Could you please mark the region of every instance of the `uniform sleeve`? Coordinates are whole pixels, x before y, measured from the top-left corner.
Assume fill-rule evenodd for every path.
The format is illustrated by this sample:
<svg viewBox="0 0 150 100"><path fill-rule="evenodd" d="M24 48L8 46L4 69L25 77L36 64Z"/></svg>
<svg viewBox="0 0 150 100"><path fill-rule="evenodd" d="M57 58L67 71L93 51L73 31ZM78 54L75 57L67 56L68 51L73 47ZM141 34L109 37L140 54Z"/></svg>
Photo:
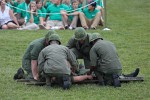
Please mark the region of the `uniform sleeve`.
<svg viewBox="0 0 150 100"><path fill-rule="evenodd" d="M44 64L45 60L44 57L45 59L43 51L41 51L38 58L38 69L40 73L43 71Z"/></svg>
<svg viewBox="0 0 150 100"><path fill-rule="evenodd" d="M70 63L72 67L77 68L78 64L76 58L76 57L72 51L67 48L67 59Z"/></svg>
<svg viewBox="0 0 150 100"><path fill-rule="evenodd" d="M96 66L97 64L97 57L96 50L92 47L90 51L90 56L91 66Z"/></svg>
<svg viewBox="0 0 150 100"><path fill-rule="evenodd" d="M40 45L42 44L37 43L39 44L35 44L32 49L30 53L31 53L31 60L37 60L39 55L39 54L43 48L44 47Z"/></svg>
<svg viewBox="0 0 150 100"><path fill-rule="evenodd" d="M75 47L75 41L73 36L68 42L66 46L70 49L74 47Z"/></svg>

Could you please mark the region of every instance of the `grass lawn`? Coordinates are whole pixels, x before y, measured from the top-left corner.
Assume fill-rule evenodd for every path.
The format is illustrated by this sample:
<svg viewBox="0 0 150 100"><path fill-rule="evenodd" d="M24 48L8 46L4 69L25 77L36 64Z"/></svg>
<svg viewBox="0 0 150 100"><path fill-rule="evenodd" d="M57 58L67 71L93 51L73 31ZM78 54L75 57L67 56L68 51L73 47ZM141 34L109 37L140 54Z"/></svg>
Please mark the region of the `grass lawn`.
<svg viewBox="0 0 150 100"><path fill-rule="evenodd" d="M102 31L102 27L96 30L86 30L89 32L100 32L104 39L112 41L116 45L118 52L123 68L123 73L128 73L132 71L137 67L141 68L139 76L143 76L145 80L144 82L134 82L123 84L121 88L115 88L107 86L105 87L101 87L94 84L77 85L73 85L70 90L65 91L59 87L55 87L51 89L48 89L44 86L28 86L24 84L15 82L13 79L13 76L16 71L21 65L22 57L28 44L33 40L42 37L46 34L47 30L29 31L5 30L0 30L0 100L42 100L40 99L47 100L105 100L150 100L150 68L149 70L150 64L150 19L149 21L150 15L150 9L149 11L150 4L150 0L107 0L107 25L112 31ZM65 46L70 37L73 35L74 31L67 30L63 31L57 31L62 38L62 42Z"/></svg>

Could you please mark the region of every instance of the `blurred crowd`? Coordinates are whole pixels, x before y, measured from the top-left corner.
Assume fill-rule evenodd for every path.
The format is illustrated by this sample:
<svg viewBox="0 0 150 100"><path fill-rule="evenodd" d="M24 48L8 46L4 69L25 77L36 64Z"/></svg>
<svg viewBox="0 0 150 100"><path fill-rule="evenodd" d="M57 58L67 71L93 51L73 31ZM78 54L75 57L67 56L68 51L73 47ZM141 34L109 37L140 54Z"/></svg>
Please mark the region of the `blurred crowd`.
<svg viewBox="0 0 150 100"><path fill-rule="evenodd" d="M27 30L48 29L59 29L63 30L68 29L72 30L79 26L83 27L85 29L96 29L98 25L104 26L103 25L104 21L103 20L103 0L0 0L0 29L8 29Z"/></svg>

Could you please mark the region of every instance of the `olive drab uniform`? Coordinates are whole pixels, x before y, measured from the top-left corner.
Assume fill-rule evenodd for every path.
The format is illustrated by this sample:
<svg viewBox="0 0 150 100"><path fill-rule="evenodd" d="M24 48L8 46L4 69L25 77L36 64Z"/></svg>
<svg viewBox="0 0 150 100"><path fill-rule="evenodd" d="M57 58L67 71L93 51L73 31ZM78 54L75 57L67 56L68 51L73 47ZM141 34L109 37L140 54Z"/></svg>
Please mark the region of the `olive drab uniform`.
<svg viewBox="0 0 150 100"><path fill-rule="evenodd" d="M80 42L74 38L76 37L74 35L68 42L67 47L75 54L77 59L83 59L84 61L85 67L88 68L91 66L90 63L90 59L89 54L91 47L90 43L89 42L89 38L91 34L89 33L88 33L85 39L84 44L80 44Z"/></svg>
<svg viewBox="0 0 150 100"><path fill-rule="evenodd" d="M106 74L111 74L115 73L119 75L121 74L122 67L117 53L116 48L112 42L107 41L99 39L93 46L90 51L90 55L91 63L92 66L96 66L96 71Z"/></svg>
<svg viewBox="0 0 150 100"><path fill-rule="evenodd" d="M39 52L40 54L41 50L45 47L44 43L45 45L44 41L45 43L45 38L39 38L41 39L37 39L32 42L31 42L27 48L22 60L22 66L25 71L26 71L30 78L33 78L32 74L31 65L31 60L38 60Z"/></svg>
<svg viewBox="0 0 150 100"><path fill-rule="evenodd" d="M53 30L52 30L48 31L48 32L45 36L45 37L37 39L31 42L27 48L22 60L22 65L23 69L27 72L27 78L33 78L31 66L31 60L38 60L39 53L40 53L42 49L46 47L48 45L44 42L51 36L51 34L57 33Z"/></svg>
<svg viewBox="0 0 150 100"><path fill-rule="evenodd" d="M66 47L62 45L54 44L52 44L48 46L41 51L39 55L38 62L38 67L40 72L43 72L49 75L53 75L51 76L56 75L54 76L61 75L69 75L71 74L71 70L69 64L68 66L68 62L69 62L71 66L76 67L77 67L77 62L74 54Z"/></svg>

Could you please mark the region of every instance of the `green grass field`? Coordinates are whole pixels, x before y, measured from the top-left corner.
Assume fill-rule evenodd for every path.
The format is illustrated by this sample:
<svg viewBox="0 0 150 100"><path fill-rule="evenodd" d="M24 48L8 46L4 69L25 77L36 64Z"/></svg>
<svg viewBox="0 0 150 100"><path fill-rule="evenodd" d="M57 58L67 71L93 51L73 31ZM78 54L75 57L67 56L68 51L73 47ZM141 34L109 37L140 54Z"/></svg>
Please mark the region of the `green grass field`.
<svg viewBox="0 0 150 100"><path fill-rule="evenodd" d="M104 39L112 41L116 45L121 62L123 66L123 73L128 73L132 71L137 67L141 68L139 76L144 76L144 82L134 82L123 84L121 88L115 88L107 86L105 87L101 87L97 85L93 84L77 85L73 85L70 90L65 91L59 87L55 87L51 89L47 89L46 86L30 86L20 83L18 83L13 80L13 76L16 71L21 65L22 57L28 44L33 40L42 37L46 34L47 30L29 31L5 30L0 30L0 100L59 100L150 100L150 68L149 70L150 64L150 19L149 21L150 15L150 9L149 11L150 4L150 0L107 0L107 25L112 31L102 31L102 27L96 30L86 30L89 32L100 32ZM57 31L62 38L63 43L65 46L69 38L73 35L74 31L67 30L63 31Z"/></svg>

